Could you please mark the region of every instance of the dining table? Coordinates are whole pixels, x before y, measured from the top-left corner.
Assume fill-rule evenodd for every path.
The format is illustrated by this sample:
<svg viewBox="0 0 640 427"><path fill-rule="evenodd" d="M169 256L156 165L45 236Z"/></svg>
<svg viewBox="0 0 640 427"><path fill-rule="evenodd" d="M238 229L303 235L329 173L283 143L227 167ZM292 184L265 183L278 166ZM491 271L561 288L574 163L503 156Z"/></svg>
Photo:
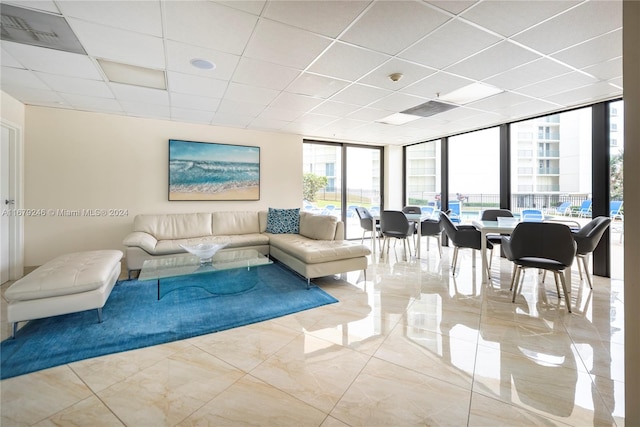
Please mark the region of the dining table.
<svg viewBox="0 0 640 427"><path fill-rule="evenodd" d="M513 231L520 221L516 219L511 221L503 221L473 220L472 225L481 232L481 247L482 269L482 283L489 283L490 279L488 269L487 246L487 234L494 234L511 235ZM571 267L565 269L565 279L567 288L569 293L571 292Z"/></svg>

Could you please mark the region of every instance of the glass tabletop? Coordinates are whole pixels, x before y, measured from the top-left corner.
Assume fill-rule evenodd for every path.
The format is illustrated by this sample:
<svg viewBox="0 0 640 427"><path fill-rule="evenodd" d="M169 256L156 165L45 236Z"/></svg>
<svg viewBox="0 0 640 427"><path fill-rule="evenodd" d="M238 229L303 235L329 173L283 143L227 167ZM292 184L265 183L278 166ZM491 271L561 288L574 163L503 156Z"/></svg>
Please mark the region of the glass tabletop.
<svg viewBox="0 0 640 427"><path fill-rule="evenodd" d="M202 265L199 258L193 255L187 254L177 254L176 256L159 258L144 261L138 280L158 280L164 278L206 273L272 264L270 259L254 249L223 250L214 255L211 262Z"/></svg>

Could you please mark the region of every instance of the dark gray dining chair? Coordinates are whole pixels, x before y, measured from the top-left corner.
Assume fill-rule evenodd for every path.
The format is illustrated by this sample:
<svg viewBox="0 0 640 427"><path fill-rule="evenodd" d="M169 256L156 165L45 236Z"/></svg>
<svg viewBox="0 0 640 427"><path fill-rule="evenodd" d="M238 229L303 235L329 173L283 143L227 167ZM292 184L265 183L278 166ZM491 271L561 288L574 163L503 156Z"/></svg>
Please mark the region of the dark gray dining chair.
<svg viewBox="0 0 640 427"><path fill-rule="evenodd" d="M380 223L381 233L384 239L383 240L381 255L384 254L385 243L387 247L387 254L389 251L390 239L393 238L402 240L405 253L405 258L410 259L407 255L407 238L413 236L415 228L414 224L410 222L402 211L384 210L381 214L381 221Z"/></svg>
<svg viewBox="0 0 640 427"><path fill-rule="evenodd" d="M447 214L441 213L440 220L442 229L448 237L454 246L454 250L451 267L455 276L458 253L460 248L469 248L475 250L481 251L481 232L471 225L455 225ZM492 244L487 241L487 248L492 249Z"/></svg>
<svg viewBox="0 0 640 427"><path fill-rule="evenodd" d="M592 290L592 282L591 275L588 268L588 255L592 253L595 249L602 237L602 236L611 223L611 218L604 216L600 216L595 218L585 225L579 230L572 233L577 246L576 255L578 262L578 269L582 280L582 269L587 277L587 282ZM581 262L583 267L581 270Z"/></svg>
<svg viewBox="0 0 640 427"><path fill-rule="evenodd" d="M374 219L372 215L369 210L363 207L355 207L355 210L358 216L360 221L360 225L363 230L363 234L362 236L361 243L364 243L364 238L367 232L371 232L373 237L378 237L380 230L380 225Z"/></svg>
<svg viewBox="0 0 640 427"><path fill-rule="evenodd" d="M482 212L481 216L481 220L486 221L497 221L499 217L514 218L513 214L510 210L506 209L487 209ZM502 235L498 234L488 234L486 235L488 243L489 241L493 245L497 245L501 244ZM493 256L493 249L491 249L488 261L489 269L491 269L492 262Z"/></svg>
<svg viewBox="0 0 640 427"><path fill-rule="evenodd" d="M535 222L521 222L516 227L510 236L502 236L502 247L507 258L514 263L514 273L511 280L512 302L515 302L517 294L521 292L522 284L524 280L524 271L528 268L542 269L553 272L556 283L556 289L560 298L559 280L562 285L567 311L571 312L570 290L567 289L564 273L566 269L571 267L576 253L576 244L569 227L563 224ZM522 280L519 279L522 273Z"/></svg>

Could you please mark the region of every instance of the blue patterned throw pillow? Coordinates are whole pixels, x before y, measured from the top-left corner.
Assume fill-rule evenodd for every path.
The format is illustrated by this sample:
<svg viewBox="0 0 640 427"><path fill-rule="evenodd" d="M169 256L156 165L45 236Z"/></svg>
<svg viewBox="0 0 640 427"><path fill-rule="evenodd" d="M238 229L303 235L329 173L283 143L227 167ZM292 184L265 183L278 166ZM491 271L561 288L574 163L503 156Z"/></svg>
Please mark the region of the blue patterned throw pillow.
<svg viewBox="0 0 640 427"><path fill-rule="evenodd" d="M281 209L269 208L267 218L267 222L266 231L275 234L284 234L286 233L299 234L300 212L300 208L290 209Z"/></svg>

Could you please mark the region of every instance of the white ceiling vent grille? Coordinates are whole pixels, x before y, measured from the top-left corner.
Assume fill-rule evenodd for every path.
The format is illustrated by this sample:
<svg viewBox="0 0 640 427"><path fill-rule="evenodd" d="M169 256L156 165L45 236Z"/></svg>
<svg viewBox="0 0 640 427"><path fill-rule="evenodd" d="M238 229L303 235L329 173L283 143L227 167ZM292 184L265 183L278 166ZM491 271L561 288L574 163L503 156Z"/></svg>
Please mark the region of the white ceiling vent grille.
<svg viewBox="0 0 640 427"><path fill-rule="evenodd" d="M1 16L0 28L2 40L48 48L79 54L86 54L86 52L64 18L50 14L3 4L0 8Z"/></svg>
<svg viewBox="0 0 640 427"><path fill-rule="evenodd" d="M414 107L408 109L401 112L401 113L406 114L423 117L429 117L449 110L458 107L455 105L449 104L437 101L429 101Z"/></svg>

